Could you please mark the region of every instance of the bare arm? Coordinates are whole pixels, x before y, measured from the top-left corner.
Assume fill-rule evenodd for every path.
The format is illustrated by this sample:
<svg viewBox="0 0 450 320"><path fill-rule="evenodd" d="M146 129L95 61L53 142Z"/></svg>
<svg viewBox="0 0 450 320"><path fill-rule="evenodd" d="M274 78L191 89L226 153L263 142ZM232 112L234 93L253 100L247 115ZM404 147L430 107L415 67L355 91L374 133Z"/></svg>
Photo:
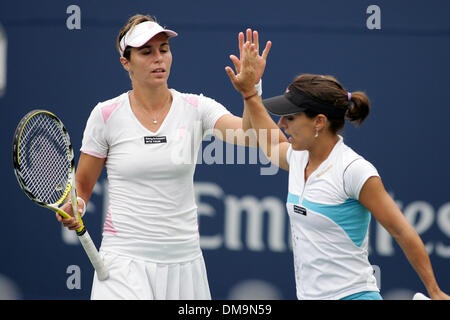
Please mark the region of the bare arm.
<svg viewBox="0 0 450 320"><path fill-rule="evenodd" d="M104 158L99 158L83 153L81 153L79 160L76 174L77 194L86 201L86 205L89 200L93 189L103 169L106 159Z"/></svg>
<svg viewBox="0 0 450 320"><path fill-rule="evenodd" d="M236 75L230 67L226 67L226 71L235 88L241 93L244 99L244 122L246 125L250 124L256 134L259 146L271 162L283 169L288 170L289 166L286 158L286 154L289 147L289 144L284 134L275 123L267 112L260 97L256 94L254 86L255 81L258 75L257 69L258 53L257 46L248 41L242 46L241 53L241 59L238 66L234 63L238 72ZM267 46L262 55L265 59L268 53Z"/></svg>
<svg viewBox="0 0 450 320"><path fill-rule="evenodd" d="M252 128L250 121L250 117L246 115L247 112L245 108L244 109L242 118L232 115L226 115L222 117L216 122L215 129L215 137L233 144L257 147L257 140L253 130L248 130ZM259 35L257 31L252 31L249 27L246 31L246 35L247 41L254 44L255 49L258 53L256 57L254 66L255 75L253 79L252 88L256 90L253 86L260 81L265 69L267 57L271 47L271 42L268 41L262 55L259 55ZM239 59L236 55L229 55L238 73L241 71L241 62L243 54L244 38L244 33L240 32L238 36Z"/></svg>
<svg viewBox="0 0 450 320"><path fill-rule="evenodd" d="M432 299L450 299L449 296L441 291L436 281L428 254L421 239L415 230L404 216L393 200L386 191L380 177L371 177L365 183L360 193L359 200L372 214L381 225L393 236L400 246L411 264L421 279Z"/></svg>
<svg viewBox="0 0 450 320"><path fill-rule="evenodd" d="M255 76L254 80L255 84L261 81L266 65L267 58L271 48L272 42L268 41L262 55L259 55L259 33L248 28L246 31L246 37L242 31L238 35L238 40L239 58L234 55L230 55L230 58L238 74L241 70L241 62L245 37L249 43L253 43L258 54L255 60ZM246 109L244 108L242 120L242 129L245 131L252 128L251 125L250 118L246 114Z"/></svg>
<svg viewBox="0 0 450 320"><path fill-rule="evenodd" d="M81 153L77 167L75 181L76 179L76 185L77 195L83 199L87 205L91 195L93 188L99 177L101 173L105 163L105 159L99 158L83 153ZM63 225L71 230L75 230L80 227L75 218L63 219L58 213L56 215L57 220L63 223ZM66 204L61 208L66 212L73 216L72 208L70 204Z"/></svg>
<svg viewBox="0 0 450 320"><path fill-rule="evenodd" d="M239 145L246 146L257 147L257 139L252 130L244 129L244 118L243 118L229 114L223 116L216 122L214 130L214 136L217 138L229 143Z"/></svg>
<svg viewBox="0 0 450 320"><path fill-rule="evenodd" d="M266 156L272 163L285 170L289 170L289 165L286 158L288 147L289 149L290 144L284 134L270 116L264 106L260 97L254 97L243 102L245 106L244 108L248 112L244 115L249 117L253 129L257 137L259 146Z"/></svg>

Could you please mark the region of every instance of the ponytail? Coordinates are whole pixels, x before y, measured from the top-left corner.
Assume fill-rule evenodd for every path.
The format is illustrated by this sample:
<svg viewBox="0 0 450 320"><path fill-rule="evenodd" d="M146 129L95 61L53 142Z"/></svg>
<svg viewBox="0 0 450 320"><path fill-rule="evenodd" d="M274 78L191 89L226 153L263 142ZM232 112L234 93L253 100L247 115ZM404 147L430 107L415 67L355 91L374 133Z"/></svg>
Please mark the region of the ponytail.
<svg viewBox="0 0 450 320"><path fill-rule="evenodd" d="M349 94L350 99L349 104L348 110L345 117L357 127L362 124L362 122L366 119L369 114L370 110L370 103L369 99L366 94L360 91L359 91Z"/></svg>
<svg viewBox="0 0 450 320"><path fill-rule="evenodd" d="M369 114L370 108L370 103L369 99L365 93L361 91L357 91L353 93L347 92L340 82L335 77L327 75L307 74L303 74L296 77L292 83L297 88L317 99L330 105L334 105L335 107L348 108L344 118L328 118L330 131L336 134L344 127L346 118L357 127L366 119ZM306 110L305 113L309 118L314 118L318 113L310 110Z"/></svg>

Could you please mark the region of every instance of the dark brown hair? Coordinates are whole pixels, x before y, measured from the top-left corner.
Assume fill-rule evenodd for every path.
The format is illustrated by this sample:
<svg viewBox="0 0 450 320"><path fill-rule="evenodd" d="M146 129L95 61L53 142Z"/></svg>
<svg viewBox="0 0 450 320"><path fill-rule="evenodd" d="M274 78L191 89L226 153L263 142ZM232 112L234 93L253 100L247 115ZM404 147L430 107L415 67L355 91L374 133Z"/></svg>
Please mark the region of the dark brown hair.
<svg viewBox="0 0 450 320"><path fill-rule="evenodd" d="M149 15L136 14L128 19L127 23L120 29L116 42L116 46L119 53L121 53L120 44L120 42L123 37L130 29L143 22L149 21L156 22L156 18L152 17ZM123 55L127 60L130 60L131 48L127 47L124 52Z"/></svg>
<svg viewBox="0 0 450 320"><path fill-rule="evenodd" d="M345 117L356 126L358 126L365 120L369 113L370 109L370 102L367 96L364 92L358 91L351 93L351 100L348 99L348 93L335 77L327 75L303 74L295 78L291 85L292 85L317 99L318 99L328 104L338 107L348 107ZM330 130L335 134L343 128L346 120L343 118L338 119L332 118L328 118L330 125ZM309 118L313 118L319 114L317 112L306 110L305 113Z"/></svg>

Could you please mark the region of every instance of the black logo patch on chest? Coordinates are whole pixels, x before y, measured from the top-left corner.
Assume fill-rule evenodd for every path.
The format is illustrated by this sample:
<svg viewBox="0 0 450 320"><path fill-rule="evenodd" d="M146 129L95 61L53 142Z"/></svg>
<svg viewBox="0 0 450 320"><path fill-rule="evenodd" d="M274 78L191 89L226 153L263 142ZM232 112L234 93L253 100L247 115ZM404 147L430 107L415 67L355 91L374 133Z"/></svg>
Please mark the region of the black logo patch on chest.
<svg viewBox="0 0 450 320"><path fill-rule="evenodd" d="M293 204L293 208L294 212L305 216L307 215L307 210L304 208L300 206L294 205Z"/></svg>
<svg viewBox="0 0 450 320"><path fill-rule="evenodd" d="M167 143L167 139L166 136L145 136L144 139L144 143L147 144L152 144Z"/></svg>

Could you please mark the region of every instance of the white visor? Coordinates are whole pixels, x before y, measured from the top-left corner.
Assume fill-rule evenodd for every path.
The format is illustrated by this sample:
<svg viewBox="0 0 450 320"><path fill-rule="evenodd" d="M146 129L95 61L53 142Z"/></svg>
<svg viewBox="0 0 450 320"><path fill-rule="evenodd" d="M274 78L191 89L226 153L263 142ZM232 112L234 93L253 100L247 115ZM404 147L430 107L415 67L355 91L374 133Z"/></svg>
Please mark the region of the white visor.
<svg viewBox="0 0 450 320"><path fill-rule="evenodd" d="M135 47L140 47L142 46L156 35L163 32L169 37L174 37L178 35L177 33L171 30L165 29L155 22L150 21L146 21L137 25L126 33L121 39L120 43L121 57L128 46Z"/></svg>

